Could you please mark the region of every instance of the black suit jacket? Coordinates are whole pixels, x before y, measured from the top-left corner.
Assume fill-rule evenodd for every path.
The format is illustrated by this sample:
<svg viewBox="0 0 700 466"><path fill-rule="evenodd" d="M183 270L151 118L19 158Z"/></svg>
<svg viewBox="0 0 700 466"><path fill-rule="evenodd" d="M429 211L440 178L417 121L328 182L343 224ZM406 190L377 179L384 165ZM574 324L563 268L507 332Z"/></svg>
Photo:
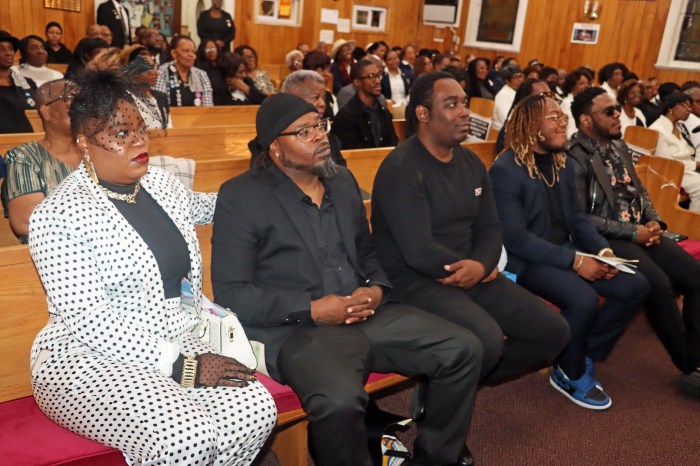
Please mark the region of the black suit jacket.
<svg viewBox="0 0 700 466"><path fill-rule="evenodd" d="M550 220L546 188L539 178L534 179L529 176L527 168L516 163L513 151L509 149L498 157L491 168L490 173L498 211L504 234L504 245L508 254L507 270L519 275L531 264L548 264L556 267L567 268L571 267L576 251L568 246L554 244L547 240L550 230ZM566 165L559 173L560 180L557 187L561 197L565 220L573 244L581 251L595 254L602 249L609 246L604 237L600 235L593 224L582 211L577 195L573 163L567 159Z"/></svg>
<svg viewBox="0 0 700 466"><path fill-rule="evenodd" d="M299 325L313 325L310 315L310 302L323 296L322 268L319 264L318 250L312 239L313 234L302 205L304 195L294 183L273 164L268 167L258 167L226 182L220 189L215 214L212 242L212 281L216 302L229 308L237 313L250 339L264 343L266 364L270 375L279 380L279 374L276 367L279 351L286 340ZM338 175L330 180L325 180L326 192L332 196L340 234L350 263L367 286L378 284L388 287L388 281L377 258L370 234L365 210L356 181L347 169L340 167Z"/></svg>
<svg viewBox="0 0 700 466"><path fill-rule="evenodd" d="M127 16L125 19L128 34L125 36L121 20L120 21L119 13L114 6L112 1L108 0L98 6L97 15L97 24L103 25L107 26L111 30L113 37L111 46L115 47L122 48L126 45L131 43L131 28L129 22L129 11L124 6Z"/></svg>
<svg viewBox="0 0 700 466"><path fill-rule="evenodd" d="M379 143L375 144L368 110L356 93L346 105L342 107L334 119L331 131L340 141L342 150L381 147L390 147L398 145L398 139L393 126L392 115L382 102L378 99L380 107L380 136Z"/></svg>

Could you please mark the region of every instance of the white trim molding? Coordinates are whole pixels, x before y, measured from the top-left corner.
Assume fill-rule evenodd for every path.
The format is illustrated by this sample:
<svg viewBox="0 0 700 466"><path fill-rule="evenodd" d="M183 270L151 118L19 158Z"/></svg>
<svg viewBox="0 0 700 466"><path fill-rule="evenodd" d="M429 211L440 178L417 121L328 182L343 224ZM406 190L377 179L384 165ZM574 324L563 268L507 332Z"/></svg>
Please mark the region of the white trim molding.
<svg viewBox="0 0 700 466"><path fill-rule="evenodd" d="M519 0L515 26L513 31L512 42L509 44L505 43L487 42L477 40L480 19L482 8L483 0L471 0L469 7L465 39L463 45L469 47L515 53L519 53L521 49L521 44L528 4L528 0Z"/></svg>
<svg viewBox="0 0 700 466"><path fill-rule="evenodd" d="M675 55L682 30L683 23L682 18L687 10L688 4L691 0L671 0L671 3L657 60L655 67L658 69L675 69L697 71L700 69L700 63L698 62L675 60Z"/></svg>

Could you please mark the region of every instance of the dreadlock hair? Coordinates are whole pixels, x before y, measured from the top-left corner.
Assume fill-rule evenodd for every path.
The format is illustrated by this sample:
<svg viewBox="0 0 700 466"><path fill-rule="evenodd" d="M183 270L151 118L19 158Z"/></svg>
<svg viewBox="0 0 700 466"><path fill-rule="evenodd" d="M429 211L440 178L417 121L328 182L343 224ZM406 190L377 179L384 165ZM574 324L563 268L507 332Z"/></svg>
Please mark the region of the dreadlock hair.
<svg viewBox="0 0 700 466"><path fill-rule="evenodd" d="M515 162L520 166L525 166L530 177L534 179L542 178L535 162L535 156L533 147L544 139L540 132L546 101L546 97L542 95L527 96L515 106L507 126L505 146L512 149L515 155ZM566 156L564 152L558 152L553 155L554 170L557 172L565 166Z"/></svg>
<svg viewBox="0 0 700 466"><path fill-rule="evenodd" d="M136 89L120 71L107 69L103 70L86 68L71 78L78 90L69 108L69 115L73 137L83 133L89 139L104 129L109 120L116 111L119 101L125 101L135 105L134 100L131 93L137 93Z"/></svg>

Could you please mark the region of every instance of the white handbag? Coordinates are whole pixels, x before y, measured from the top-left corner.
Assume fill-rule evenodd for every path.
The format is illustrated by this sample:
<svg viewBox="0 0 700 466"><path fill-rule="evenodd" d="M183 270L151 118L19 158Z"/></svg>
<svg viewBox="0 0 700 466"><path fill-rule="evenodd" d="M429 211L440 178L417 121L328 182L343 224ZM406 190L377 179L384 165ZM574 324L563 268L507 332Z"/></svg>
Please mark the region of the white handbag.
<svg viewBox="0 0 700 466"><path fill-rule="evenodd" d="M193 334L208 345L216 353L233 358L251 369L256 369L257 363L252 347L236 314L229 309L220 306L210 301L206 296L202 295L202 301L200 309L195 308L191 284L187 279L183 279L181 289L181 304L185 310L196 316L198 323L192 330Z"/></svg>

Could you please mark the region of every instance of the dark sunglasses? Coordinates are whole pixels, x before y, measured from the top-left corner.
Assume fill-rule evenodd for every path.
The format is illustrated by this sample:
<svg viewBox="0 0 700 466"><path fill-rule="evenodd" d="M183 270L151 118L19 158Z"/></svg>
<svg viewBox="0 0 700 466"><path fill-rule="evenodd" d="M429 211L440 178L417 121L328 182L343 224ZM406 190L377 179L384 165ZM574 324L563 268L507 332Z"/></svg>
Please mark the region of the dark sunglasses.
<svg viewBox="0 0 700 466"><path fill-rule="evenodd" d="M622 105L610 105L608 106L602 108L602 109L591 111L591 113L594 113L599 112L604 114L609 117L613 117L615 113L616 112L621 113L622 109Z"/></svg>

